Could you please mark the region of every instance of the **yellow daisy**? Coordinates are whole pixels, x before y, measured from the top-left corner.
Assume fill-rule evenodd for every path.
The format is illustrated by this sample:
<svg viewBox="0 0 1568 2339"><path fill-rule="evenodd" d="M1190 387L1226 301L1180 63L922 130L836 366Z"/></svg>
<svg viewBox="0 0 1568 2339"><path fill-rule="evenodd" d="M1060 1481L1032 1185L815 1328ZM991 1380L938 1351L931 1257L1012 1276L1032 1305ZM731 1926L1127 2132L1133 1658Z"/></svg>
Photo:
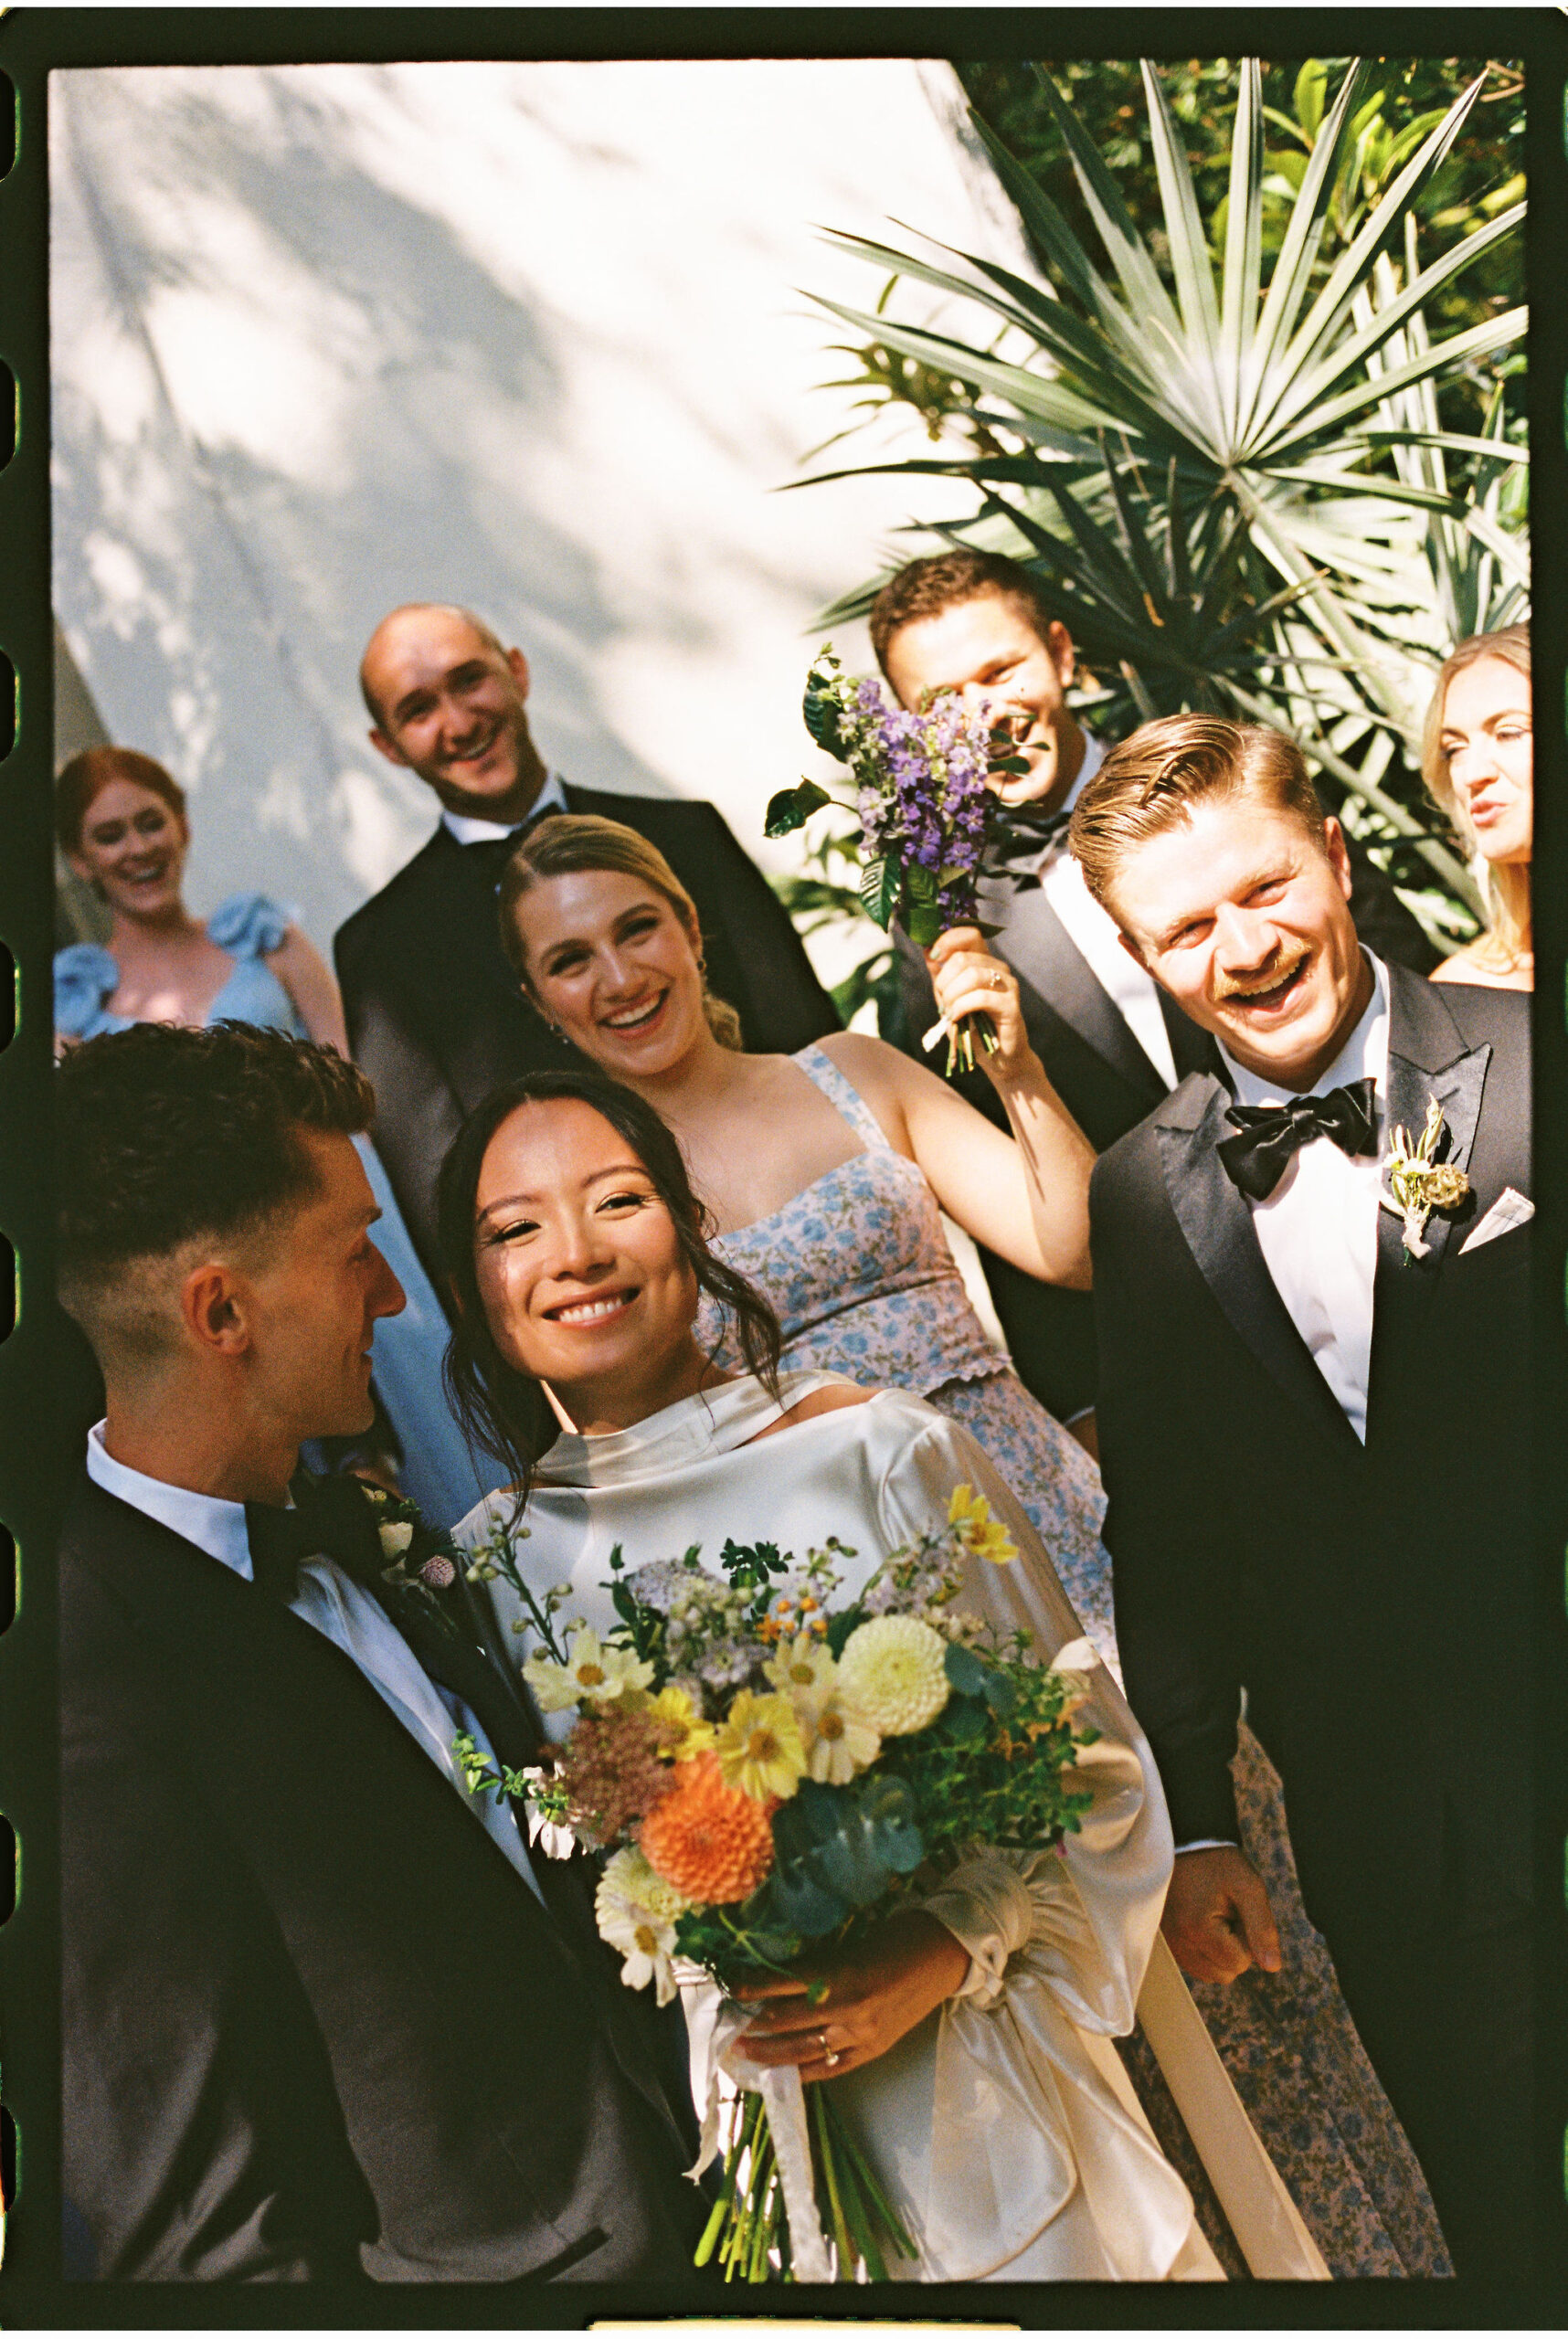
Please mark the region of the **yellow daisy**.
<svg viewBox="0 0 1568 2339"><path fill-rule="evenodd" d="M960 1482L954 1489L949 1504L948 1523L959 1527L966 1548L975 1556L999 1565L1008 1563L1017 1557L1017 1549L1003 1525L991 1517L989 1502L982 1497L976 1496L969 1482Z"/></svg>
<svg viewBox="0 0 1568 2339"><path fill-rule="evenodd" d="M792 1798L808 1765L800 1727L789 1699L781 1694L756 1695L745 1689L736 1696L726 1719L715 1732L715 1748L724 1783L758 1803Z"/></svg>

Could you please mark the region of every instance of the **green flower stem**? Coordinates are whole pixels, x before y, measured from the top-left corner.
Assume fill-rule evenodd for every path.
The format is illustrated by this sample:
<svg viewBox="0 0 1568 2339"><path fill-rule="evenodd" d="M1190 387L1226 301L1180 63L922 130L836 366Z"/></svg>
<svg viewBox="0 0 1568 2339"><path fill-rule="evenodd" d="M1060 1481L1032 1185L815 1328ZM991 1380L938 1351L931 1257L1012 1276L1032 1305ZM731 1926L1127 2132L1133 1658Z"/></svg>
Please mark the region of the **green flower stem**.
<svg viewBox="0 0 1568 2339"><path fill-rule="evenodd" d="M726 2156L722 2186L694 2255L694 2263L700 2268L707 2263L733 2207L740 2158L740 2144L738 2136L732 2143Z"/></svg>
<svg viewBox="0 0 1568 2339"><path fill-rule="evenodd" d="M841 2198L825 2109L821 2089L813 2086L808 2096L821 2169L828 2191L833 2233L839 2254L841 2275L847 2279L853 2264L853 2252Z"/></svg>
<svg viewBox="0 0 1568 2339"><path fill-rule="evenodd" d="M761 2095L748 2092L741 2135L742 2147L748 2156L745 2187L735 2206L735 2213L726 2236L725 2252L726 2282L739 2270L746 2271L756 2212L758 2178L762 2144L768 2135Z"/></svg>
<svg viewBox="0 0 1568 2339"><path fill-rule="evenodd" d="M827 2099L823 2105L824 2116L832 2122L841 2157L856 2179L869 2209L882 2227L886 2238L900 2256L913 2260L918 2256L917 2248L880 2185L870 2165L858 2148L847 2124L826 2091Z"/></svg>
<svg viewBox="0 0 1568 2339"><path fill-rule="evenodd" d="M774 2164L776 2154L770 2133L765 2132L762 2144L759 2148L753 2227L753 2238L747 2278L753 2283L766 2281L768 2271L768 2260L775 2219L771 2196L774 2186Z"/></svg>

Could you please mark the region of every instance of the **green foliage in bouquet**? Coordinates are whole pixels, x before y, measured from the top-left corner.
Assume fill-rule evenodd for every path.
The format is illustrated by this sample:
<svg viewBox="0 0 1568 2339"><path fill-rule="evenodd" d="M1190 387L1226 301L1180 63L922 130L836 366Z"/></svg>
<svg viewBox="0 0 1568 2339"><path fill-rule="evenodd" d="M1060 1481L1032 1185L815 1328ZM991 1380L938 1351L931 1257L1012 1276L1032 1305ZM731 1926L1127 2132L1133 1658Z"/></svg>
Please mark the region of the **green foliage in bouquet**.
<svg viewBox="0 0 1568 2339"><path fill-rule="evenodd" d="M963 1484L953 1490L948 1521L886 1557L853 1602L833 1605L850 1548L832 1537L800 1561L769 1542L724 1542L716 1573L702 1567L698 1550L629 1570L617 1546L606 1584L618 1623L603 1635L559 1615L570 1588L532 1595L511 1535L499 1527L471 1561L479 1581L504 1577L519 1593L535 1646L522 1670L543 1710L577 1712L550 1760L527 1772L496 1771L467 1739L457 1745L471 1790L524 1796L537 1822L609 1857L595 1896L600 1935L622 1954L622 1981L673 1996L676 1959L689 1960L726 1990L842 1956L978 1844L1046 1849L1077 1829L1089 1799L1071 1780L1077 1756L1096 1732L1074 1727L1094 1652L1081 1642L1044 1666L1022 1631L1004 1635L959 1604L966 1568L1011 1562L1016 1551L984 1500ZM745 2092L727 2149L724 2184L698 2262L716 2250L729 2278L786 2277L793 2260L783 2185L760 2099ZM817 2203L844 2279L860 2266L874 2280L916 2250L820 2084L812 2086L810 2120Z"/></svg>

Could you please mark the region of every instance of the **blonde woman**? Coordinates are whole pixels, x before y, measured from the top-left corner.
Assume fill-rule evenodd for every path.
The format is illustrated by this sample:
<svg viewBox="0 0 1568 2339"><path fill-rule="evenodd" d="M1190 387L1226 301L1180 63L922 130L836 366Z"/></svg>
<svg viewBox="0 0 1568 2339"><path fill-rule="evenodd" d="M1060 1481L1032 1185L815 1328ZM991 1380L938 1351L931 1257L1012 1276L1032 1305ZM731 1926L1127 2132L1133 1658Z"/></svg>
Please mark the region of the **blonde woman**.
<svg viewBox="0 0 1568 2339"><path fill-rule="evenodd" d="M1443 665L1427 718L1423 748L1423 773L1430 792L1454 824L1473 858L1480 862L1489 919L1485 932L1435 969L1435 980L1525 990L1534 988L1530 862L1532 854L1532 735L1530 634L1528 625L1519 624L1464 640Z"/></svg>

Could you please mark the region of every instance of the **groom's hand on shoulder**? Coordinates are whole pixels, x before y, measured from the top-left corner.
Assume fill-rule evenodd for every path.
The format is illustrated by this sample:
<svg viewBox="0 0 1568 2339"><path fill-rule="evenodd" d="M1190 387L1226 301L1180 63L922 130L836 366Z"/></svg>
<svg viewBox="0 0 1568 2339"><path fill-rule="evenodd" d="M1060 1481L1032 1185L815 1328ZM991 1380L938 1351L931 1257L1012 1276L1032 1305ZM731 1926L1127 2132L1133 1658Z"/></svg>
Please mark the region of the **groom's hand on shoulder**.
<svg viewBox="0 0 1568 2339"><path fill-rule="evenodd" d="M1160 1925L1180 1967L1192 1980L1230 1983L1255 1964L1267 1973L1278 1972L1281 1963L1278 1937L1263 1882L1238 1848L1216 1845L1177 1854Z"/></svg>

